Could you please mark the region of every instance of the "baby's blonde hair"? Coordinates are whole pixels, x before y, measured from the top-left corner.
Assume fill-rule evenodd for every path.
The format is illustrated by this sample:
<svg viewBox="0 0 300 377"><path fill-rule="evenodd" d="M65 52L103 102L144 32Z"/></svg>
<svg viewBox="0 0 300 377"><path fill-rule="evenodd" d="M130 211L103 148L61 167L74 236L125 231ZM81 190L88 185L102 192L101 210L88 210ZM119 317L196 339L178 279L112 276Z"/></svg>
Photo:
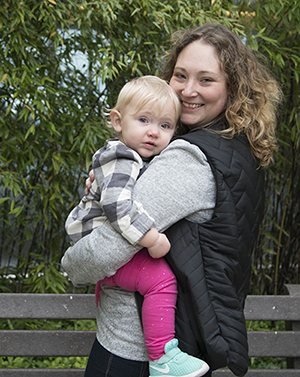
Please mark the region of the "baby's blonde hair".
<svg viewBox="0 0 300 377"><path fill-rule="evenodd" d="M181 113L181 105L178 96L165 80L155 76L148 75L136 78L125 84L121 90L118 96L117 102L114 108L105 112L106 118L106 125L111 127L111 121L109 115L112 110L116 110L121 113L126 111L126 107L133 103L137 112L144 107L150 108L157 107L161 111L164 107L166 101L171 99L174 105L176 119L178 124Z"/></svg>

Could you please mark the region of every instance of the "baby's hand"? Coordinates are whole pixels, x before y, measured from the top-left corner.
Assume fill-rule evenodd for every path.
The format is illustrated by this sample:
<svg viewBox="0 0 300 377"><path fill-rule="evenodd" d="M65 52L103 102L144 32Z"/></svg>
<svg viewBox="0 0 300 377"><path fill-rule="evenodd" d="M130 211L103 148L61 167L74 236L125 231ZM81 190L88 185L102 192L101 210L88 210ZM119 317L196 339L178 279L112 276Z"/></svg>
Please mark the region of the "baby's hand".
<svg viewBox="0 0 300 377"><path fill-rule="evenodd" d="M156 258L160 258L166 255L169 251L171 247L171 245L168 239L165 234L159 233L159 236L157 240L152 246L148 247L148 251L151 257Z"/></svg>
<svg viewBox="0 0 300 377"><path fill-rule="evenodd" d="M94 172L92 169L89 173L89 176L86 180L86 184L85 195L88 195L93 182L95 178L94 176Z"/></svg>

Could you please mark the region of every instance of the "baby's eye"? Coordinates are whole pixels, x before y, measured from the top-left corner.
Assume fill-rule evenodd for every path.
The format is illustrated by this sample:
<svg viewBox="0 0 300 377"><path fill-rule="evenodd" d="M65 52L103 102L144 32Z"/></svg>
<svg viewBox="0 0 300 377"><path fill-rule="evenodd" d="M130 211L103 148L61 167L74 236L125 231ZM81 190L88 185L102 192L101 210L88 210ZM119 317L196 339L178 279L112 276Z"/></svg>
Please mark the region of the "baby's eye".
<svg viewBox="0 0 300 377"><path fill-rule="evenodd" d="M139 117L139 121L142 123L147 123L147 119L145 117L141 117L140 119Z"/></svg>
<svg viewBox="0 0 300 377"><path fill-rule="evenodd" d="M170 127L169 124L163 124L160 126L164 129L168 129Z"/></svg>

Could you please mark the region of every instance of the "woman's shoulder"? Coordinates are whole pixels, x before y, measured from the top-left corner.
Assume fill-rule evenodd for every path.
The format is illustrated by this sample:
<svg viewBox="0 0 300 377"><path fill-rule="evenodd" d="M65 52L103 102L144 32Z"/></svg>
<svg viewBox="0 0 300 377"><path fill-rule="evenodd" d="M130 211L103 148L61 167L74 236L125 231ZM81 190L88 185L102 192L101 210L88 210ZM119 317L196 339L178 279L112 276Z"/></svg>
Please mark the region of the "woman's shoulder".
<svg viewBox="0 0 300 377"><path fill-rule="evenodd" d="M174 139L162 153L162 154L166 155L170 158L179 159L177 158L195 159L199 161L207 161L206 155L203 152L198 146L190 142L190 141L179 138L178 139Z"/></svg>

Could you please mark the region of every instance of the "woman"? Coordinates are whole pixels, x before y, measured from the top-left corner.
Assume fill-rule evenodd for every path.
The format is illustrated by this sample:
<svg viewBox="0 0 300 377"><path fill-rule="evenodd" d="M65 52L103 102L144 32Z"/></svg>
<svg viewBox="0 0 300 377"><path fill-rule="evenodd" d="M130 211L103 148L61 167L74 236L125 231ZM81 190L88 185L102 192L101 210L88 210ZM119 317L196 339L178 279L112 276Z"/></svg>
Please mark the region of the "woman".
<svg viewBox="0 0 300 377"><path fill-rule="evenodd" d="M184 134L171 142L161 155L153 159L146 171L137 182L134 196L154 219L158 230L165 230L172 246L167 258L177 275L179 295L177 305L176 335L182 350L207 361L212 370L228 365L236 375L243 376L248 368L247 341L243 307L248 288L251 265L250 260L262 216L264 199L263 190L264 180L263 167L269 164L276 146L275 133L275 110L280 98L280 90L277 84L235 34L220 25L205 24L180 36L169 56L162 77L168 80L182 102L182 121ZM147 357L134 294L120 289L103 286L97 311L97 339L94 344L85 376L96 376L131 377L148 375ZM107 223L68 249L62 261L63 267L75 285L85 285L93 283L113 274L139 250L138 246L128 245Z"/></svg>

